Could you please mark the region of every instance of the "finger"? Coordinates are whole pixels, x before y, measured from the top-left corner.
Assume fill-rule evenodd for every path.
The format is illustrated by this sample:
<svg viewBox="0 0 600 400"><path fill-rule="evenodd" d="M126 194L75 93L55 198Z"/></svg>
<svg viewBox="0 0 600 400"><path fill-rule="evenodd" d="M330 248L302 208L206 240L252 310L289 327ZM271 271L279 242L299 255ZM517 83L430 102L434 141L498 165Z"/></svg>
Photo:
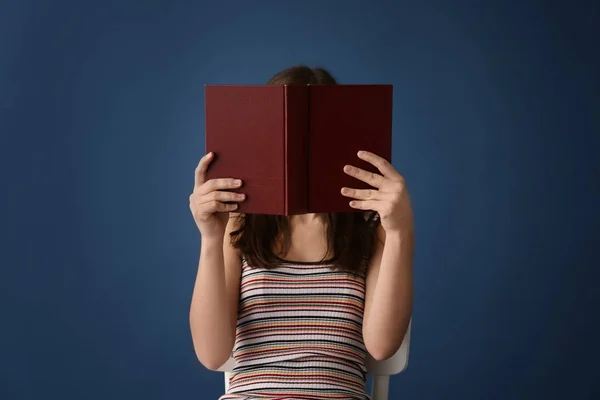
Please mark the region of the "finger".
<svg viewBox="0 0 600 400"><path fill-rule="evenodd" d="M214 153L210 152L202 157L195 171L195 187L198 187L205 183L206 176L206 172L209 165L213 158Z"/></svg>
<svg viewBox="0 0 600 400"><path fill-rule="evenodd" d="M352 208L361 210L365 210L378 211L378 208L379 202L374 200L352 200L349 204Z"/></svg>
<svg viewBox="0 0 600 400"><path fill-rule="evenodd" d="M204 211L208 216L208 214L212 214L216 212L227 212L235 210L238 208L238 204L229 204L214 200L204 204Z"/></svg>
<svg viewBox="0 0 600 400"><path fill-rule="evenodd" d="M214 201L225 202L239 202L245 200L245 194L241 193L230 192L220 191L215 191L201 197L200 203L206 203Z"/></svg>
<svg viewBox="0 0 600 400"><path fill-rule="evenodd" d="M376 167L380 171L383 176L391 178L396 178L400 176L400 175L395 169L388 161L381 157L371 152L367 151L358 151L358 157L363 160L368 162Z"/></svg>
<svg viewBox="0 0 600 400"><path fill-rule="evenodd" d="M238 204L232 204L220 203L220 202L218 203L216 212L230 212L238 209Z"/></svg>
<svg viewBox="0 0 600 400"><path fill-rule="evenodd" d="M384 192L380 190L366 189L356 189L344 187L341 190L342 195L346 197L353 198L359 200L369 200L386 201L393 202L397 200L398 194L397 192Z"/></svg>
<svg viewBox="0 0 600 400"><path fill-rule="evenodd" d="M242 181L238 179L226 178L219 178L217 179L212 179L206 182L197 189L199 194L204 195L214 191L220 190L233 189L241 187Z"/></svg>
<svg viewBox="0 0 600 400"><path fill-rule="evenodd" d="M380 193L378 190L368 189L356 189L344 187L341 190L341 194L346 197L362 200L372 200L370 199L376 200L380 198Z"/></svg>
<svg viewBox="0 0 600 400"><path fill-rule="evenodd" d="M364 170L360 168L349 165L344 166L344 172L348 175L360 180L376 188L380 188L383 182L384 178L383 176Z"/></svg>

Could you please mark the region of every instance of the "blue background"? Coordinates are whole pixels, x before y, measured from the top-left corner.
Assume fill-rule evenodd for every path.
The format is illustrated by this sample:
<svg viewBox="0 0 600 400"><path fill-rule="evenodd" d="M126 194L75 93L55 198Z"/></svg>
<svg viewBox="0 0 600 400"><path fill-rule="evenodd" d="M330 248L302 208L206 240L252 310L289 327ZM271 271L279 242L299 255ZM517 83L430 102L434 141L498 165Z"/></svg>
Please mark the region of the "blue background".
<svg viewBox="0 0 600 400"><path fill-rule="evenodd" d="M406 177L413 200L417 233L413 338L408 371L393 378L390 399L590 399L599 395L598 290L600 200L598 2L585 1L567 3L499 1L376 1L210 1L20 1L0 1L0 178L2 183L0 289L0 399L216 399L223 391L223 375L205 370L195 359L188 326L188 310L201 242L187 206L195 165L204 152L203 84L210 83L263 83L277 70L299 63L326 66L342 83L390 83L395 85L393 165Z"/></svg>

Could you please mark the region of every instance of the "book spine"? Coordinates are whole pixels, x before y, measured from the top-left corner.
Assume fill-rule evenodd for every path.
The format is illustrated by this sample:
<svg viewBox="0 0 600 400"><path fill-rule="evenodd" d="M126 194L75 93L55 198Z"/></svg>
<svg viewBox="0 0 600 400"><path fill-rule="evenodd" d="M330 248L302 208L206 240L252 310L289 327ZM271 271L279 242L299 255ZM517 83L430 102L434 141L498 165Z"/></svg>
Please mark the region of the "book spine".
<svg viewBox="0 0 600 400"><path fill-rule="evenodd" d="M285 142L285 215L292 215L306 213L308 209L308 166L309 146L308 140L309 134L309 90L307 85L286 85L284 89L285 103Z"/></svg>

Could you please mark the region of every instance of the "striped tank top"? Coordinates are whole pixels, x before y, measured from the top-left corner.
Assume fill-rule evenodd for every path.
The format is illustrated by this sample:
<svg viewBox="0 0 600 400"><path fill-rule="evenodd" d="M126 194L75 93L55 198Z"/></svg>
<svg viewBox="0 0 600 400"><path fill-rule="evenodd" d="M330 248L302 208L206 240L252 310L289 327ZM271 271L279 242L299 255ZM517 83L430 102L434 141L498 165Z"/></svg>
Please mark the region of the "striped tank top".
<svg viewBox="0 0 600 400"><path fill-rule="evenodd" d="M236 339L233 354L236 363L231 374L229 391L219 400L294 399L369 399L366 390L367 373L365 363L366 351L362 337L362 325L364 309L365 278L348 272L332 270L331 264L290 262L273 269L253 268L243 259Z"/></svg>

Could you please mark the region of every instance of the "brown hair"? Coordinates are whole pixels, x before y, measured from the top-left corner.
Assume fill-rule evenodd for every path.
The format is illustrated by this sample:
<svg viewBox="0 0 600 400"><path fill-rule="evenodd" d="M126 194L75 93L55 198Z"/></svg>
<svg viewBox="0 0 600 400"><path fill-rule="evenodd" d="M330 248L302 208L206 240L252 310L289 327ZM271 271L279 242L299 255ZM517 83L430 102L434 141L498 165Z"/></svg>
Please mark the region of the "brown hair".
<svg viewBox="0 0 600 400"><path fill-rule="evenodd" d="M372 222L372 217L376 216L372 213L370 218L366 218L364 212L351 212L347 213L331 213L323 215L327 229L327 255L333 246L333 257L331 261L334 268L360 274L364 273L365 264L372 256L375 237L375 226ZM284 261L275 254L273 250L277 247L286 255L291 245L289 218L284 216L249 214L241 214L238 229L230 234L233 246L239 250L250 266L258 266L269 268L281 265ZM294 66L276 74L266 83L271 85L314 84L336 84L337 82L329 72L321 68L312 69L306 66Z"/></svg>

